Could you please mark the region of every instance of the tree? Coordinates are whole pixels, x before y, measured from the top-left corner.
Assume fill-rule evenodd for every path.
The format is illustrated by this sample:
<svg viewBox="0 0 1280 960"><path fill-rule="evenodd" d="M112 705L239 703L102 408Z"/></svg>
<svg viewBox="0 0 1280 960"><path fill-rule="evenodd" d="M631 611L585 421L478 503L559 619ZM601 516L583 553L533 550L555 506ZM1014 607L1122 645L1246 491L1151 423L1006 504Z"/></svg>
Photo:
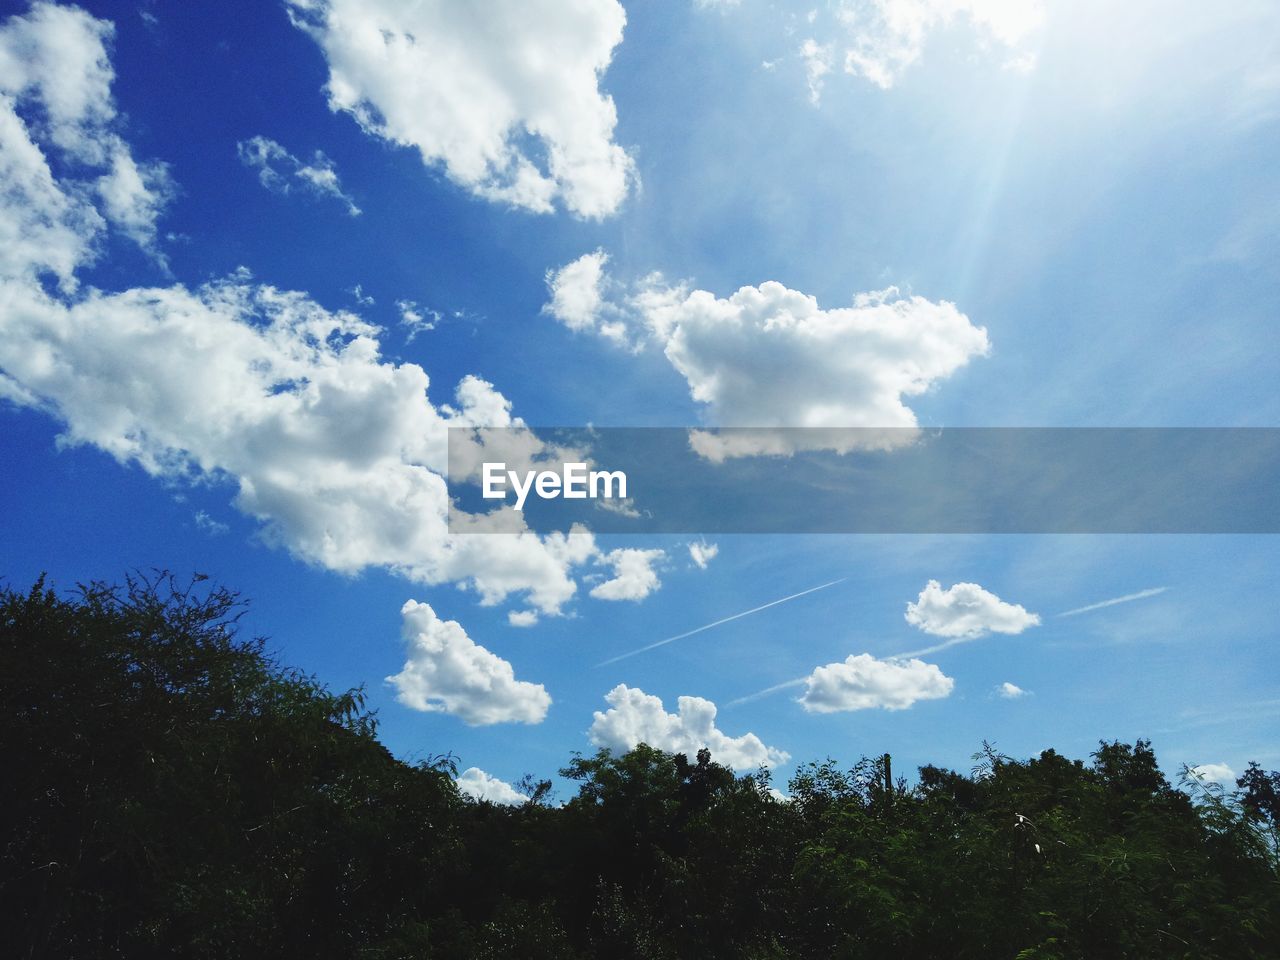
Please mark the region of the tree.
<svg viewBox="0 0 1280 960"><path fill-rule="evenodd" d="M577 789L562 807L551 802L552 783L530 776L520 785L531 801L512 807L462 799L454 783L458 765L449 752L412 765L387 753L359 689L337 693L271 657L263 641L239 635L245 606L236 594L198 577L187 585L161 575L129 578L120 589L95 582L63 598L39 582L26 593L0 589L0 898L6 954L21 957L332 958L458 960L485 958L769 960L900 956L933 960L1270 959L1280 938L1277 802L1280 775L1251 764L1230 793L1185 771L1178 787L1165 778L1150 742L1102 742L1088 763L1050 751L1019 761L984 743L970 774L923 766L914 785L893 776L884 754L844 769L832 760L800 766L779 801L767 770L737 776L704 749L691 757L649 747L574 756L560 774Z"/></svg>

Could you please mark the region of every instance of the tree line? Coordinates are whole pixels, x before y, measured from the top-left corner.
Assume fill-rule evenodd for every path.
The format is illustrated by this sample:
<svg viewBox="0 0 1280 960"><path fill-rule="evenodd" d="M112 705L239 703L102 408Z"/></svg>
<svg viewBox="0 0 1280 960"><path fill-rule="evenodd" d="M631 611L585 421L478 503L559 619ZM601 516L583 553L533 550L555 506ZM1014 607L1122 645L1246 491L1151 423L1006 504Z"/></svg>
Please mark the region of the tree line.
<svg viewBox="0 0 1280 960"><path fill-rule="evenodd" d="M606 960L684 958L915 958L1043 960L1280 958L1280 775L1251 764L1232 790L1205 783L1186 770L1171 784L1147 741L1102 743L1086 762L1049 751L1021 761L984 744L969 772L925 765L911 783L893 776L888 756L872 757L846 769L829 760L800 766L781 799L766 771L737 776L703 750L694 759L641 745L624 754L573 755L561 772L577 792L556 803L550 781L525 780L526 804L506 808L460 795L448 753L408 764L383 748L360 690L337 693L278 660L237 628L245 605L226 588L159 576L85 585L62 596L40 581L28 590L0 589L0 906L5 955L17 957L398 958Z"/></svg>

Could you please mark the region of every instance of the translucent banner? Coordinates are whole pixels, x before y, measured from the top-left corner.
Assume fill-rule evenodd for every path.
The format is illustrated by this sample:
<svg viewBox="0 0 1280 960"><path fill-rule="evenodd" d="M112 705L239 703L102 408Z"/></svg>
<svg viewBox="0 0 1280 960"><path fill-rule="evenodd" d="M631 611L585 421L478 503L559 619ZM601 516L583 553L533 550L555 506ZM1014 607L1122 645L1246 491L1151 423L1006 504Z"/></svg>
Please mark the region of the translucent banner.
<svg viewBox="0 0 1280 960"><path fill-rule="evenodd" d="M568 532L576 525L597 533L1280 533L1280 428L967 428L927 429L451 428L449 432L450 530L456 533Z"/></svg>

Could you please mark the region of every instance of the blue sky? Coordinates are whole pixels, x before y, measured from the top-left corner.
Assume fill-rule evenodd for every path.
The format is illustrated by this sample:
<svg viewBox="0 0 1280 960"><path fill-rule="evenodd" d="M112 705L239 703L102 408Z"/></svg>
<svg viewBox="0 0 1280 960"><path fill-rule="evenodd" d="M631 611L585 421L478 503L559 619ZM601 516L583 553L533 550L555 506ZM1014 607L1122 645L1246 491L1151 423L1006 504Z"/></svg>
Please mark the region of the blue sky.
<svg viewBox="0 0 1280 960"><path fill-rule="evenodd" d="M727 756L748 759L771 747L781 782L799 761L891 751L903 770L928 761L965 768L984 737L1015 756L1049 747L1082 756L1102 738L1152 737L1166 764L1275 765L1280 695L1273 678L1278 544L1266 536L720 537L705 570L691 560L687 537L600 537L573 557L539 540L473 557L420 515L434 505L431 469L443 424L512 415L540 425L814 425L890 416L927 426L1280 426L1276 306L1280 284L1280 17L1272 4L1059 3L1054 0L857 0L819 5L578 0L479 16L460 5L315 2L0 4L0 176L6 180L0 264L0 566L18 587L46 570L59 586L151 567L207 572L253 598L248 627L336 688L365 683L389 748L405 757L447 752L504 780L554 771L572 752L644 731L682 749L698 730L635 696L593 727L619 683L676 710L681 695L713 701ZM980 636L922 657L918 676L844 667L841 710L806 709L801 686L736 705L730 702L775 685L867 653L880 664L946 640L903 616L930 583L979 585ZM792 307L768 282L814 299L805 330L849 321L852 331L782 370L757 402L718 385L756 370L774 347L762 324ZM406 600L429 604L436 621L412 621L477 671L512 672L487 687L404 643ZM839 584L603 668L607 658L840 577ZM594 254L599 275L573 281L591 309L556 310L547 278ZM891 351L858 340L861 324L899 323L904 339ZM719 339L698 304L744 316L740 340ZM844 364L829 405L791 400ZM387 678L416 658L420 710ZM1014 605L1040 620L1004 634L992 626ZM1064 618L1061 612L1159 587L1165 592ZM764 291L749 309L730 300L744 286ZM405 325L405 311L436 323L427 331ZM901 390L906 362L923 390ZM609 581L618 600L590 595Z"/></svg>

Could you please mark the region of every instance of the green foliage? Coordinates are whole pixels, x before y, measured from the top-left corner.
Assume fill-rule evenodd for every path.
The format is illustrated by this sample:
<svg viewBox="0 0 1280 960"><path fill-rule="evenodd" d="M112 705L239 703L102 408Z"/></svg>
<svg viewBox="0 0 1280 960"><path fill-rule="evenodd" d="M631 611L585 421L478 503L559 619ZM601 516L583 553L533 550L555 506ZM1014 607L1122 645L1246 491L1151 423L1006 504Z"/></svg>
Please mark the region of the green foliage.
<svg viewBox="0 0 1280 960"><path fill-rule="evenodd" d="M703 750L692 760L642 745L625 754L575 755L561 772L577 793L557 807L548 780L525 779L529 803L511 809L459 797L451 754L413 765L396 760L376 741L376 724L358 689L338 694L274 661L260 641L239 637L240 600L225 589L135 577L118 589L95 583L61 598L39 583L26 594L0 590L0 900L7 955L18 957L166 957L553 958L741 958L745 960L876 957L1071 960L1106 958L1271 958L1280 942L1280 878L1276 845L1280 776L1252 765L1230 793L1184 769L1178 788L1168 783L1148 742L1101 744L1088 763L1049 752L1017 761L984 744L969 775L928 765L913 785L893 779L887 755L844 769L829 761L799 767L785 802L774 796L768 770L737 777Z"/></svg>
<svg viewBox="0 0 1280 960"><path fill-rule="evenodd" d="M349 956L418 916L426 896L421 867L456 843L452 822L461 803L446 773L396 762L377 742L359 690L332 695L311 678L277 667L259 641L238 640L234 626L243 608L228 590L179 587L167 578L130 580L122 590L93 583L66 601L37 584L28 594L0 594L0 754L7 774L0 783L0 820L5 830L0 890L6 915L24 920L6 933L13 956L254 956L271 955Z"/></svg>

